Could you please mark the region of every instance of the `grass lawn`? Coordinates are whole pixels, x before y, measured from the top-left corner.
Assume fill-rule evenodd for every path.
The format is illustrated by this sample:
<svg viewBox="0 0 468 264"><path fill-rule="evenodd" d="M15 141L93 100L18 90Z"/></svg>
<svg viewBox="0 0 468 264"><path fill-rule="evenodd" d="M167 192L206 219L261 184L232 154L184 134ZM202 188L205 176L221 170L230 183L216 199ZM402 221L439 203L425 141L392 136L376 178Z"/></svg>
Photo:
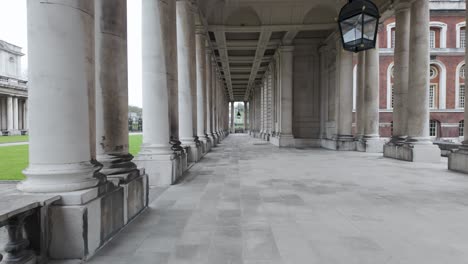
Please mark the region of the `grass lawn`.
<svg viewBox="0 0 468 264"><path fill-rule="evenodd" d="M136 156L139 152L141 147L142 141L142 135L130 135L129 138L129 151L132 155Z"/></svg>
<svg viewBox="0 0 468 264"><path fill-rule="evenodd" d="M0 144L5 143L25 142L26 142L30 139L29 138L28 136L0 136Z"/></svg>
<svg viewBox="0 0 468 264"><path fill-rule="evenodd" d="M28 153L29 145L20 145L17 146L0 147L0 180L20 180L25 179L21 171L27 167L28 163Z"/></svg>
<svg viewBox="0 0 468 264"><path fill-rule="evenodd" d="M24 179L22 172L28 165L28 153L29 145L19 145L17 146L0 147L0 180L20 180ZM142 135L129 135L129 142L130 154L137 155L140 149L142 142ZM27 141L27 136L18 136L18 138L24 141ZM4 138L13 138L17 136L12 136L10 137L0 137L0 141ZM10 141L13 142L20 142L18 141Z"/></svg>

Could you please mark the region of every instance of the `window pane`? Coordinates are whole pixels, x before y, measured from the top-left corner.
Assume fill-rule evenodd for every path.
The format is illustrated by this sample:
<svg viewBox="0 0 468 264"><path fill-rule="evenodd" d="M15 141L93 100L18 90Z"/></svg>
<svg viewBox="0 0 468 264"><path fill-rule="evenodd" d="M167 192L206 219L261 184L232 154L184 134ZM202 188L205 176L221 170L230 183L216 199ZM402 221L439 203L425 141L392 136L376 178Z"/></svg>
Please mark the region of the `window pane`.
<svg viewBox="0 0 468 264"><path fill-rule="evenodd" d="M465 48L466 44L466 37L465 35L466 33L464 28L460 30L460 48Z"/></svg>
<svg viewBox="0 0 468 264"><path fill-rule="evenodd" d="M431 120L430 123L430 136L432 137L436 137L437 135L437 125L436 121Z"/></svg>
<svg viewBox="0 0 468 264"><path fill-rule="evenodd" d="M459 87L459 106L460 108L464 108L465 106L465 85L463 84L462 83Z"/></svg>
<svg viewBox="0 0 468 264"><path fill-rule="evenodd" d="M429 107L431 108L435 108L436 104L437 94L437 85L435 84L431 84L429 88Z"/></svg>
<svg viewBox="0 0 468 264"><path fill-rule="evenodd" d="M464 120L463 120L459 122L459 136L461 136L459 137L464 136Z"/></svg>
<svg viewBox="0 0 468 264"><path fill-rule="evenodd" d="M392 37L391 42L391 48L395 48L395 30L392 30L392 32L391 39Z"/></svg>
<svg viewBox="0 0 468 264"><path fill-rule="evenodd" d="M430 33L430 48L434 48L436 47L435 42L435 31L431 30Z"/></svg>

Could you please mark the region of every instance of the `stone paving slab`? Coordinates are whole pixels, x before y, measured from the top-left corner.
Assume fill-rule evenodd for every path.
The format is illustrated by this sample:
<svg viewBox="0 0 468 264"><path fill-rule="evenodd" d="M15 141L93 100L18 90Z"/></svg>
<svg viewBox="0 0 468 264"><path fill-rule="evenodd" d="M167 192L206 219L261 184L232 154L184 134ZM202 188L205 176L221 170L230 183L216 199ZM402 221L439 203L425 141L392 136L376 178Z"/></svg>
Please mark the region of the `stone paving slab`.
<svg viewBox="0 0 468 264"><path fill-rule="evenodd" d="M195 165L180 184L172 186L166 190L150 204L150 208L146 211L98 253L90 262L96 264L106 263L197 264L314 264L381 264L438 264L442 263L459 264L466 263L468 256L468 176L448 171L446 161L442 159L440 163L421 164L385 159L380 155L354 152L339 152L316 149L280 149L244 135L230 135L200 162Z"/></svg>

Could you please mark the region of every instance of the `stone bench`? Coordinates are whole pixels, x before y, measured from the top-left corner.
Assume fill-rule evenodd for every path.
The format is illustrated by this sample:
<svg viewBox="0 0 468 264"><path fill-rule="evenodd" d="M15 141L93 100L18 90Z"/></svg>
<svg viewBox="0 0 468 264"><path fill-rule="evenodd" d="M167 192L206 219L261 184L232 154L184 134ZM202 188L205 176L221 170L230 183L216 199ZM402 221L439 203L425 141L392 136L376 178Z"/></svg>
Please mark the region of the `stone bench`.
<svg viewBox="0 0 468 264"><path fill-rule="evenodd" d="M4 244L4 252L2 256L0 253L0 263L17 264L47 263L48 227L48 208L54 202L61 198L57 195L31 194L25 194L17 191L14 185L1 185L0 190L0 227L6 228L2 240Z"/></svg>

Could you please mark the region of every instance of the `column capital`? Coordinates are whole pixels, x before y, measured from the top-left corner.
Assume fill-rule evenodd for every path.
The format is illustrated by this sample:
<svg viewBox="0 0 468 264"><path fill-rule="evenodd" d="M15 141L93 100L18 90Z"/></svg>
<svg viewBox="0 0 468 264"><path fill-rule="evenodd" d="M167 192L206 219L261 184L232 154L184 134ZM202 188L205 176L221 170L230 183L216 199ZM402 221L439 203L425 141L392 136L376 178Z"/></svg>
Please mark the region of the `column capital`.
<svg viewBox="0 0 468 264"><path fill-rule="evenodd" d="M393 5L396 13L404 11L409 11L409 10L411 6L411 2L407 0L397 0Z"/></svg>
<svg viewBox="0 0 468 264"><path fill-rule="evenodd" d="M281 46L279 49L279 50L281 53L288 52L293 52L295 48L293 45L284 45L286 46Z"/></svg>

